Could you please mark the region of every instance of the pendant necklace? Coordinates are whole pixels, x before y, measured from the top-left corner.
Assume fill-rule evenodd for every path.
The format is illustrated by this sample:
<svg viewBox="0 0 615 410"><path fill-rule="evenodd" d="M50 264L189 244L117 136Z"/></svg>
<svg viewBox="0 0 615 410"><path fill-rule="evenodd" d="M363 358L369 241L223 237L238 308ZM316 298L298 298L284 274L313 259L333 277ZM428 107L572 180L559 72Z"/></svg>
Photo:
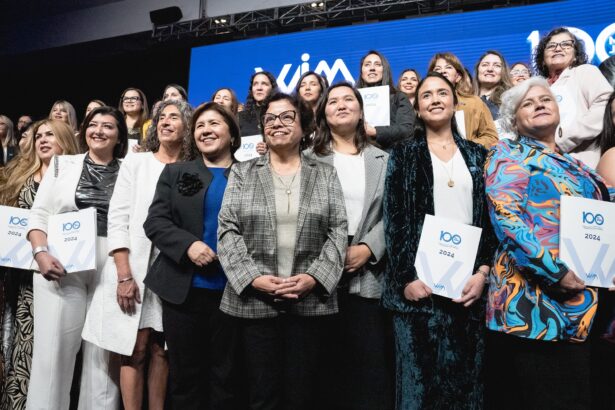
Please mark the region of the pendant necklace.
<svg viewBox="0 0 615 410"><path fill-rule="evenodd" d="M290 182L288 185L284 182L283 178L274 170L274 174L278 179L282 185L285 189L285 192L287 196L287 214L291 213L290 212L290 202L292 191L291 189L296 177L301 165L299 162L299 165Z"/></svg>
<svg viewBox="0 0 615 410"><path fill-rule="evenodd" d="M450 174L444 162L442 165L445 170L447 174L449 179L447 185L449 186L447 187L453 188L455 184L455 183L452 177L454 173L454 160L455 156L454 154L450 161L451 165L451 169Z"/></svg>
<svg viewBox="0 0 615 410"><path fill-rule="evenodd" d="M443 150L446 150L448 145L454 143L454 139L451 139L450 141L444 144L441 144L430 141L428 141L428 144L432 144L434 145L441 146Z"/></svg>

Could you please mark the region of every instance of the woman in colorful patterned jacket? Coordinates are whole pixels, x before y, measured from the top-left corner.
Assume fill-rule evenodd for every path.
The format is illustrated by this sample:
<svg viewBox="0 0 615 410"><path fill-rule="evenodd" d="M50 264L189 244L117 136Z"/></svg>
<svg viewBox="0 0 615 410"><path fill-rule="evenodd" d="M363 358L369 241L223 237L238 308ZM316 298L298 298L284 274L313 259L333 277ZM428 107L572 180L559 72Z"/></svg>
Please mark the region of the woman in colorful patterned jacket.
<svg viewBox="0 0 615 410"><path fill-rule="evenodd" d="M486 165L486 189L492 222L500 243L495 256L494 273L490 278L487 309L488 345L487 361L493 370L487 368L488 393L487 408L528 408L589 409L591 405L590 382L590 333L595 333L592 325L600 314L597 288L587 287L559 257L560 197L564 195L609 201L608 191L601 177L583 163L556 148L556 136L560 120L558 105L544 77L534 77L504 93L500 112L504 128L518 136L515 140L502 140L492 150ZM514 399L510 397L511 389L515 390Z"/></svg>

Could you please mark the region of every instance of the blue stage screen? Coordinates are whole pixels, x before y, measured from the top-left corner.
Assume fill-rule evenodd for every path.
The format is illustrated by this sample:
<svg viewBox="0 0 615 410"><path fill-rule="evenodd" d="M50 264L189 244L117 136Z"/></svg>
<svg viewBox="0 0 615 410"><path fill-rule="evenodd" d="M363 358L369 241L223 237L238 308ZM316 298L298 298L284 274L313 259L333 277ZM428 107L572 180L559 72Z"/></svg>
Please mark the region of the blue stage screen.
<svg viewBox="0 0 615 410"><path fill-rule="evenodd" d="M229 87L235 91L240 101L244 100L248 91L250 77L255 71L268 70L277 77L278 86L285 91L292 91L301 73L311 69L328 77L330 84L344 80L355 81L359 69L360 58L369 50L378 50L389 59L395 80L404 68L415 68L424 74L430 59L435 52L452 51L471 70L481 54L490 49L501 51L510 64L517 61L530 62L532 47L536 45L541 35L556 27L565 26L576 29L575 34L583 40L592 62L597 64L615 53L615 0L565 0L556 2L472 12L456 13L444 15L309 31L192 48L189 82L189 100L194 106L209 100L218 87Z"/></svg>

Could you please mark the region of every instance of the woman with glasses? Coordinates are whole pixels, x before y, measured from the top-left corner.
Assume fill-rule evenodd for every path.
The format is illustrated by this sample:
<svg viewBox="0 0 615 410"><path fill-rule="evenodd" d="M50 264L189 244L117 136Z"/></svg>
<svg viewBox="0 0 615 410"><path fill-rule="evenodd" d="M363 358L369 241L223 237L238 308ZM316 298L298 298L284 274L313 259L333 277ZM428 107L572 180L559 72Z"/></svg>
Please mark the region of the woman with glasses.
<svg viewBox="0 0 615 410"><path fill-rule="evenodd" d="M245 356L249 409L290 409L297 410L323 408L317 387L322 377L323 358L329 350L332 315L338 312L336 288L343 269L347 243L347 225L344 198L335 169L331 166L307 157L300 151L312 128L312 111L293 96L277 93L263 103L260 123L268 148L267 154L249 161L236 164L232 169L219 217L218 242L219 258L228 280L220 306L222 311L237 318L240 329L240 347Z"/></svg>
<svg viewBox="0 0 615 410"><path fill-rule="evenodd" d="M536 49L534 64L536 72L545 77L550 85L559 105L561 121L559 130L555 142L560 150L573 156L592 168L596 167L600 157L600 150L599 143L596 137L602 131L602 118L608 98L613 89L601 73L598 68L588 63L584 45L579 39L566 28L561 27L553 30L541 39Z"/></svg>
<svg viewBox="0 0 615 410"><path fill-rule="evenodd" d="M415 114L405 94L396 90L389 63L387 59L378 51L371 50L361 59L360 66L360 77L356 84L357 88L361 88L379 86L389 86L390 118L390 125L373 127L366 120L364 123L366 134L371 141L375 142L382 148L386 150L392 148L394 144L404 139L411 137L414 125L415 118Z"/></svg>
<svg viewBox="0 0 615 410"><path fill-rule="evenodd" d="M474 68L474 72L473 85L477 94L488 107L494 120L497 120L499 116L499 107L501 103L501 94L512 86L508 73L508 66L502 54L494 50L489 50L482 55L477 62Z"/></svg>
<svg viewBox="0 0 615 410"><path fill-rule="evenodd" d="M144 123L148 120L149 115L147 99L144 93L139 89L130 87L122 92L118 106L119 111L124 115L127 128L128 128L128 139L140 142L142 140L143 136L142 132Z"/></svg>
<svg viewBox="0 0 615 410"><path fill-rule="evenodd" d="M524 81L531 77L531 69L529 65L523 62L516 62L511 65L511 68L509 74L512 86L519 84Z"/></svg>

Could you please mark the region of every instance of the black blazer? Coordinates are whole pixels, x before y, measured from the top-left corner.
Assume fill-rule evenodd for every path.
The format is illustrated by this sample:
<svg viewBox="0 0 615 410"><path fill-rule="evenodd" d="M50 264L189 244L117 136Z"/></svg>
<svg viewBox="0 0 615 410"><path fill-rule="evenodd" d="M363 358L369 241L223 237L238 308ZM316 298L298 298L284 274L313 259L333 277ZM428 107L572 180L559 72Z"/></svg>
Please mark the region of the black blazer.
<svg viewBox="0 0 615 410"><path fill-rule="evenodd" d="M161 252L150 268L143 283L164 300L176 304L184 303L191 287L192 279L195 272L205 272L206 268L197 267L187 256L188 247L196 241L202 241L203 227L203 207L204 197L213 177L200 157L192 161L166 165L158 181L154 198L144 225L145 234ZM230 168L224 173L228 179Z"/></svg>
<svg viewBox="0 0 615 410"><path fill-rule="evenodd" d="M4 166L8 164L18 153L18 149L17 146L11 145L10 144L7 148L7 158L4 158L4 150L0 148L0 166Z"/></svg>

